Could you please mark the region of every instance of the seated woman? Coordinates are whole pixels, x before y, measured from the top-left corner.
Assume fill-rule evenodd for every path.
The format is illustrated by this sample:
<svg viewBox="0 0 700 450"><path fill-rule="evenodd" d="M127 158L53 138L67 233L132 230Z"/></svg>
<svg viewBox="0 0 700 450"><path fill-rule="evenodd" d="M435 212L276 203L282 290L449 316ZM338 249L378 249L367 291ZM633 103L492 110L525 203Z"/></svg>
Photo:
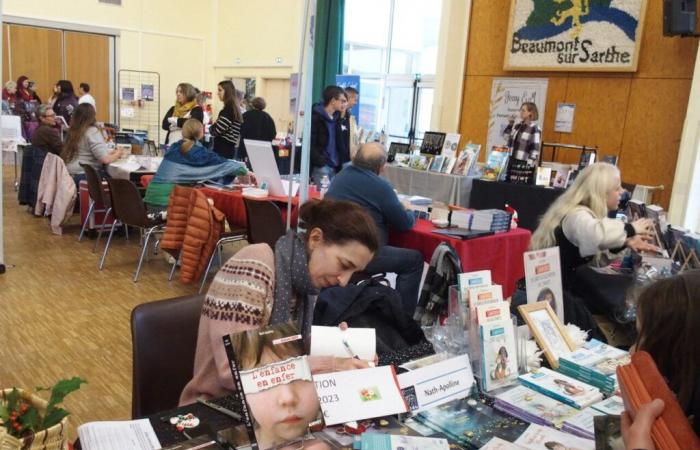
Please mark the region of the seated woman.
<svg viewBox="0 0 700 450"><path fill-rule="evenodd" d="M591 312L606 314L611 312L604 310L588 295L576 276L576 269L587 264L604 264L614 258L614 253L629 248L638 251L658 251L656 247L646 242L651 239L652 223L651 219L640 219L630 224L617 219L608 218L608 212L617 209L622 190L619 170L613 165L606 163L596 163L584 169L578 176L573 184L554 202L543 216L532 238L530 249L535 250L559 246L562 278L564 290L585 299ZM566 318L566 322L571 322L578 325L573 318Z"/></svg>
<svg viewBox="0 0 700 450"><path fill-rule="evenodd" d="M351 202L324 200L307 202L300 208L299 217L306 231L300 234L290 231L276 242L274 251L268 244L254 244L243 248L227 262L217 274L204 300L200 321L193 379L187 384L180 398L180 405L192 403L200 396L207 398L224 396L234 390L234 384L222 339L224 335L294 320L298 322L307 350L316 298L320 289L336 285L345 286L354 272L363 270L378 248L378 234L373 220L361 207ZM368 367L368 363L355 358L310 357L311 372L317 373Z"/></svg>
<svg viewBox="0 0 700 450"><path fill-rule="evenodd" d="M648 352L656 364L662 376L667 380L669 387L675 394L681 406L689 417L696 434L700 434L700 348L700 270L691 270L670 278L657 281L644 290L638 298L637 311L637 328L638 334L634 349Z"/></svg>
<svg viewBox="0 0 700 450"><path fill-rule="evenodd" d="M89 164L99 171L103 171L103 165L116 161L121 155L120 150L108 148L103 135L96 123L95 110L90 104L83 104L77 106L73 111L70 124L60 156L66 164L68 171L73 177L77 185L80 180L85 178L84 170L79 164Z"/></svg>
<svg viewBox="0 0 700 450"><path fill-rule="evenodd" d="M196 119L187 119L182 126L182 140L175 142L167 151L154 177L148 186L144 200L151 212L161 211L167 209L170 194L175 184L184 183L191 183L203 180L219 179L247 174L247 170L244 164L236 161L226 159L205 148L201 143L204 133L202 122Z"/></svg>

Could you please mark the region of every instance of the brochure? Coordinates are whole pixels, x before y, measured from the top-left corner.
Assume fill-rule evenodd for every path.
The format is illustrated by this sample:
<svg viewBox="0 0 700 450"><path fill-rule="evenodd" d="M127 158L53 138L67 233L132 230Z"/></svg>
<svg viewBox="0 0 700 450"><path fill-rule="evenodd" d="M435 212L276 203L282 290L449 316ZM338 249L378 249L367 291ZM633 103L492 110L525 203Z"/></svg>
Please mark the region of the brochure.
<svg viewBox="0 0 700 450"><path fill-rule="evenodd" d="M402 396L393 365L380 367L320 374L312 376L314 381L326 425L333 425L347 422L380 417L393 414L404 413L408 411L408 404Z"/></svg>
<svg viewBox="0 0 700 450"><path fill-rule="evenodd" d="M551 370L543 367L535 371L520 376L519 378L523 385L542 393L576 408L582 409L600 401L603 397L599 390L592 386Z"/></svg>
<svg viewBox="0 0 700 450"><path fill-rule="evenodd" d="M526 293L528 303L533 303L547 300L561 322L564 323L563 295L559 246L545 249L525 252L523 256L526 285Z"/></svg>
<svg viewBox="0 0 700 450"><path fill-rule="evenodd" d="M315 389L307 359L304 353L302 337L296 324L289 322L224 336L224 345L228 356L237 393L243 394L243 421L248 430L248 442L236 442L235 445L253 445L256 441L260 449L266 449L290 442L294 442L309 434L309 426L322 419L318 396ZM286 403L284 408L275 406L281 402Z"/></svg>
<svg viewBox="0 0 700 450"><path fill-rule="evenodd" d="M553 448L557 448L575 450L595 450L595 442L591 440L583 439L561 431L539 425L532 424L514 443L530 450L548 450Z"/></svg>
<svg viewBox="0 0 700 450"><path fill-rule="evenodd" d="M509 316L506 320L480 325L480 337L482 361L481 366L481 379L484 390L488 392L498 388L505 387L518 380L517 351L513 324Z"/></svg>

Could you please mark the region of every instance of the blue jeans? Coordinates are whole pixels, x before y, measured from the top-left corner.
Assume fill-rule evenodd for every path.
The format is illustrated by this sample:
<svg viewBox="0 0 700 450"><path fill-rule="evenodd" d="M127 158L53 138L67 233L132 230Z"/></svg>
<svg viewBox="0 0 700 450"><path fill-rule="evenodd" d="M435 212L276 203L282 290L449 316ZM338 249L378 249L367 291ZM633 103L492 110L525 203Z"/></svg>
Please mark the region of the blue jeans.
<svg viewBox="0 0 700 450"><path fill-rule="evenodd" d="M396 289L400 294L405 312L412 317L417 304L420 284L424 266L424 260L422 254L415 250L389 246L386 245L379 248L373 259L366 267L364 272L371 274L384 273L388 273L392 272L397 274Z"/></svg>
<svg viewBox="0 0 700 450"><path fill-rule="evenodd" d="M331 167L326 165L326 166L319 167L313 166L311 174L312 182L316 185L319 191L321 190L321 181L324 175L327 175L329 179L329 183L332 180L336 173L335 169Z"/></svg>

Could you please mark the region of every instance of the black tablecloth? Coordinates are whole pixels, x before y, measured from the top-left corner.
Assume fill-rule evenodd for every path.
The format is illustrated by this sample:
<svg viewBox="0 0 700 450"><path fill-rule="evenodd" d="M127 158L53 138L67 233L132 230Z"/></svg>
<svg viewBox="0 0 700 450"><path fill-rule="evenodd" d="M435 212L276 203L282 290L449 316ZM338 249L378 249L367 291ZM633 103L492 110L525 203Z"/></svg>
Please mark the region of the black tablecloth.
<svg viewBox="0 0 700 450"><path fill-rule="evenodd" d="M504 208L507 203L518 212L519 221L518 226L534 232L538 224L540 218L550 206L565 190L560 189L518 184L485 181L474 179L470 196L469 207L476 209Z"/></svg>

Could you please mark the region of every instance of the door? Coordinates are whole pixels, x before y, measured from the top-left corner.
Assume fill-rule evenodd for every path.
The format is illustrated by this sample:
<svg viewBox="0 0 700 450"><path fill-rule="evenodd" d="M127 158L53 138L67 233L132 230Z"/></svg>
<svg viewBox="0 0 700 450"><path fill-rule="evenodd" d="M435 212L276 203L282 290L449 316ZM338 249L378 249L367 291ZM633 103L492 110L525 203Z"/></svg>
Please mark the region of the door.
<svg viewBox="0 0 700 450"><path fill-rule="evenodd" d="M103 122L110 122L110 72L111 68L110 59L110 37L103 35L66 31L64 32L66 59L66 79L71 80L78 96L78 88L80 83L84 82L90 85L90 93L95 99L97 116L97 120Z"/></svg>
<svg viewBox="0 0 700 450"><path fill-rule="evenodd" d="M290 83L288 79L266 79L264 83L265 91L261 96L265 99L267 106L266 111L274 120L277 132L286 132L290 123L289 104L289 95Z"/></svg>

